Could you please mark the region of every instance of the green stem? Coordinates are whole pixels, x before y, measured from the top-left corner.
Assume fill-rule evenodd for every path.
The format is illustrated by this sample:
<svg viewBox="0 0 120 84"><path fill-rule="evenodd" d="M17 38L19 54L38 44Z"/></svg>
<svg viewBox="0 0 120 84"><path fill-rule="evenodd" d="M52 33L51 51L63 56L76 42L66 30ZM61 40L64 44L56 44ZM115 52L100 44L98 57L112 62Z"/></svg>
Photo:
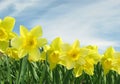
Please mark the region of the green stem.
<svg viewBox="0 0 120 84"><path fill-rule="evenodd" d="M46 68L47 65L46 60L43 68L43 71L40 78L40 84L43 84L43 80L45 76Z"/></svg>
<svg viewBox="0 0 120 84"><path fill-rule="evenodd" d="M7 69L7 81L11 84L12 84L11 74L10 71L11 71L9 61L8 57L6 55L6 59Z"/></svg>
<svg viewBox="0 0 120 84"><path fill-rule="evenodd" d="M21 61L20 66L19 74L17 79L16 84L19 84L23 82L24 78L27 68L28 63L27 56L25 57L24 58L19 61Z"/></svg>

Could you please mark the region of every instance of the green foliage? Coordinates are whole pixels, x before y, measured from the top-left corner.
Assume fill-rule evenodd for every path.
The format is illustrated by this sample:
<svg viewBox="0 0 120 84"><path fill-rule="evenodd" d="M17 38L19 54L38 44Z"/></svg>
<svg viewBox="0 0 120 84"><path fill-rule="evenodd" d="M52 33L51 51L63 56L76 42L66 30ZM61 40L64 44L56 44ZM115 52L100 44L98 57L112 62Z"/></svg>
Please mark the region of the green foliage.
<svg viewBox="0 0 120 84"><path fill-rule="evenodd" d="M99 63L96 65L95 66L94 75L92 76L89 75L84 72L83 73L81 76L77 77L76 78L73 74L73 69L69 70L67 70L64 66L60 65L58 65L52 70L49 69L49 63L46 61L34 62L30 63L27 59L28 58L27 56L24 58L19 60L15 60L10 58L6 56L1 56L0 61L0 84L119 84L120 80L120 75L114 71L108 71L110 72L106 75L104 75L102 67L100 63Z"/></svg>

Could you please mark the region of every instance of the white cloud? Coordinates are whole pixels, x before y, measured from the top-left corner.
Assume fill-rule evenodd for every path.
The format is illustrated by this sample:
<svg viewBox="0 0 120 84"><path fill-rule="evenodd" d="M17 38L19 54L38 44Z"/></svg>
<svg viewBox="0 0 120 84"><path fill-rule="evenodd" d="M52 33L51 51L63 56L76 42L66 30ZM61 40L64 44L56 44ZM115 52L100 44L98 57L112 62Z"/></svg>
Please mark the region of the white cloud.
<svg viewBox="0 0 120 84"><path fill-rule="evenodd" d="M0 3L0 11L2 11L6 9L7 7L8 9L8 5L9 6L15 2L15 0L5 0L1 2Z"/></svg>
<svg viewBox="0 0 120 84"><path fill-rule="evenodd" d="M76 5L74 4L71 8L70 6L65 4L58 7L54 8L50 10L49 10L48 14L45 15L43 19L37 21L31 22L32 24L31 26L42 23L40 24L43 26L44 36L48 38L49 41L53 40L56 36L60 36L62 37L64 41L70 42L70 43L76 39L79 39L82 43L84 45L91 44L95 44L99 46L99 48L103 49L104 48L110 46L118 46L118 42L114 41L108 41L107 39L99 38L96 36L99 31L107 32L105 31L111 32L113 32L109 30L115 30L111 26L120 21L118 20L113 21L112 18L115 19L119 17L120 17L120 16L116 17L113 17L119 14L120 14L119 5L120 5L120 1L119 0L113 1L115 0L103 0L100 2L96 2L92 4L88 4L88 6L84 6ZM56 18L54 18L54 15L52 16L53 12L59 12L61 11L68 11L64 13L66 14L61 15ZM96 28L96 24L97 25L99 26L100 24L103 25L100 29ZM69 11L66 10L68 9L64 9L68 6L69 6L71 10ZM47 18L45 17L53 17L53 19L47 20ZM118 28L115 29L118 31Z"/></svg>
<svg viewBox="0 0 120 84"><path fill-rule="evenodd" d="M14 5L14 12L11 13L11 16L19 17L24 18L24 14L27 14L31 12L27 12L28 10L32 12L42 10L47 10L47 12L43 15L41 16L39 13L35 15L33 15L34 17L37 16L38 18L37 20L33 19L30 24L31 28L36 25L37 25L41 24L43 28L43 32L44 36L45 37L50 41L52 41L55 37L60 36L62 37L65 42L67 42L72 43L75 39L79 39L80 40L82 45L95 44L99 46L99 48L103 49L109 46L118 46L118 40L117 42L113 40L114 41L109 41L106 39L95 36L100 32L109 32L118 31L118 28L113 28L113 27L118 25L120 21L119 18L120 20L120 0L102 0L90 3L89 5L87 2L87 4L80 2L74 2L64 3L54 7L48 8L48 7L52 6L52 2L53 3L57 0L27 0L23 1L15 0L4 0L4 1L0 3L1 9L0 7L0 11L2 11L9 7L10 5ZM32 16L27 16L28 18ZM99 26L102 25L101 27Z"/></svg>
<svg viewBox="0 0 120 84"><path fill-rule="evenodd" d="M20 14L25 14L26 12L25 11L29 10L34 11L30 9L33 9L31 8L38 7L37 9L43 9L48 6L53 2L56 0L2 0L4 1L0 2L0 12L5 12L6 9L9 9L10 6L13 6L14 11L9 15L11 16L18 17L22 15Z"/></svg>
<svg viewBox="0 0 120 84"><path fill-rule="evenodd" d="M44 7L48 6L49 5L54 1L56 0L48 0L50 1L46 0L29 0L27 1L26 1L22 2L24 1L20 2L16 2L14 3L15 7L14 6L15 11L10 15L20 17L21 15L19 14L23 14L23 15L28 12L25 11L30 10L31 10L31 13L35 11L34 10L33 8L35 8L35 10L37 6L39 8L36 9L44 9ZM24 14L24 12L25 12L25 13ZM29 17L30 17L30 16L29 15Z"/></svg>

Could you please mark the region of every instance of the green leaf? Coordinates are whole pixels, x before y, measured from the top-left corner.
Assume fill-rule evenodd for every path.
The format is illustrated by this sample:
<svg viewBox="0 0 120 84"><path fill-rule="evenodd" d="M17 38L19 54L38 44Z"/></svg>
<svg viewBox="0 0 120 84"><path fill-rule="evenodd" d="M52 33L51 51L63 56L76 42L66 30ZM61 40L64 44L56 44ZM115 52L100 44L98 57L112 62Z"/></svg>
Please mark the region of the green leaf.
<svg viewBox="0 0 120 84"><path fill-rule="evenodd" d="M20 69L18 78L16 82L18 84L19 84L24 81L24 77L27 69L28 61L28 56L27 56L22 59L21 60Z"/></svg>
<svg viewBox="0 0 120 84"><path fill-rule="evenodd" d="M35 69L37 68L36 64L34 63L29 63L29 69L35 81L38 81L39 79L39 78Z"/></svg>

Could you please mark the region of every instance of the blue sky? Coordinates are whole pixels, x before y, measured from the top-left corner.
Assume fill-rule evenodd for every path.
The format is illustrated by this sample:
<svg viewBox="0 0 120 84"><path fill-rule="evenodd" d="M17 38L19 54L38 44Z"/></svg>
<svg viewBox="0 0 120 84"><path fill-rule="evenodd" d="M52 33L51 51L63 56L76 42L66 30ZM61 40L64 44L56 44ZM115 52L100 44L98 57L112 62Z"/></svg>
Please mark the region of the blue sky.
<svg viewBox="0 0 120 84"><path fill-rule="evenodd" d="M50 43L55 37L59 36L62 37L64 42L72 43L74 40L79 39L81 45L95 45L99 46L100 51L104 51L107 47L112 46L117 50L120 51L120 0L0 0L0 18L4 18L6 16L12 16L16 18L16 22L14 31L18 33L19 33L19 26L22 25L23 25L30 29L31 28L37 25L41 25L43 29L43 37L46 37Z"/></svg>

